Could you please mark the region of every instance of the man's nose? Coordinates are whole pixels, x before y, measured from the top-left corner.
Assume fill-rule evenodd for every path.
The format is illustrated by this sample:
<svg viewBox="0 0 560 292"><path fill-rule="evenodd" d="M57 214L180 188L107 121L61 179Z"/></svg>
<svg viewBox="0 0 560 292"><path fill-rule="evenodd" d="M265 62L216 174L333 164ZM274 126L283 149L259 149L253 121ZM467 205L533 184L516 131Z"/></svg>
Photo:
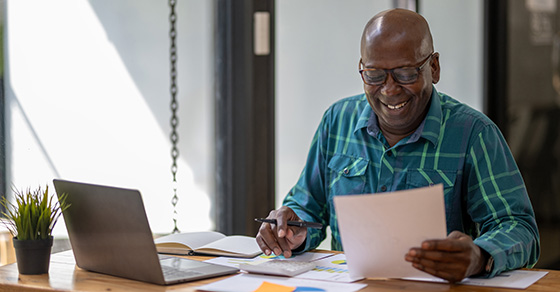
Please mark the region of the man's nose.
<svg viewBox="0 0 560 292"><path fill-rule="evenodd" d="M388 75L384 84L382 85L381 89L381 93L386 96L391 96L395 95L402 89L399 84L393 78L392 74L388 74Z"/></svg>

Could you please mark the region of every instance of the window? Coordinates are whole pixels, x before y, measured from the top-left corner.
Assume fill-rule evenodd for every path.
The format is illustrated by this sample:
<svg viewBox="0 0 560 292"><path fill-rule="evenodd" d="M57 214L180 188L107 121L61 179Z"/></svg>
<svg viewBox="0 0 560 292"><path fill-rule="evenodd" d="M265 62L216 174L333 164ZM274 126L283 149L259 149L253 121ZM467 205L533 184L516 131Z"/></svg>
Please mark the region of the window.
<svg viewBox="0 0 560 292"><path fill-rule="evenodd" d="M6 132L8 169L6 182L18 188L52 185L52 178L58 178L139 189L142 193L152 231L158 233L170 232L173 228L170 123L169 7L166 1L135 0L117 1L58 0L54 1L8 1L7 7ZM213 142L212 1L177 1L177 22L179 125L178 195L177 216L180 231L187 231L212 229L209 194L213 192ZM58 224L55 233L65 233L64 224Z"/></svg>

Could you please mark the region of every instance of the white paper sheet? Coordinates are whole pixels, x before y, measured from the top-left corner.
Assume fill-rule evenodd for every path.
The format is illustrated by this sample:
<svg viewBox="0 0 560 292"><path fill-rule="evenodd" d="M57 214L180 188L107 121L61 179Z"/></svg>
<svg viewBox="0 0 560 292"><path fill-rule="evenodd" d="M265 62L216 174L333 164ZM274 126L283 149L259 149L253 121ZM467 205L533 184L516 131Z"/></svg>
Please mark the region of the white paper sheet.
<svg viewBox="0 0 560 292"><path fill-rule="evenodd" d="M294 277L296 278L318 280L339 282L350 283L361 279L363 278L351 278L348 270L346 258L345 254L336 254L336 255L313 262L318 266L310 271L298 275Z"/></svg>
<svg viewBox="0 0 560 292"><path fill-rule="evenodd" d="M515 270L502 273L493 278L485 279L487 278L467 278L457 284L475 286L496 287L500 288L521 289L525 289L546 275L549 272L541 271L519 270ZM402 278L405 280L427 281L434 282L440 282L447 283L447 281L440 278L430 279L419 277L412 277L410 278Z"/></svg>
<svg viewBox="0 0 560 292"><path fill-rule="evenodd" d="M379 194L335 196L334 201L342 243L347 259L351 278L365 277L370 278L434 277L412 267L411 263L404 261L405 254L413 247L419 247L425 239L444 239L447 233L446 228L443 189L442 184L429 187Z"/></svg>
<svg viewBox="0 0 560 292"><path fill-rule="evenodd" d="M490 279L468 278L459 283L461 284L477 286L497 287L504 288L525 289L546 275L548 272L539 271L519 270L515 270L506 272L505 272L495 277Z"/></svg>
<svg viewBox="0 0 560 292"><path fill-rule="evenodd" d="M278 277L248 274L241 274L236 276L230 277L223 280L211 283L203 286L197 287L197 290L201 291L230 292L241 292L254 291L265 281L276 284L295 287L301 291L314 291L337 292L350 292L357 291L367 286L366 284L348 283L341 283L322 281L299 279L291 277Z"/></svg>

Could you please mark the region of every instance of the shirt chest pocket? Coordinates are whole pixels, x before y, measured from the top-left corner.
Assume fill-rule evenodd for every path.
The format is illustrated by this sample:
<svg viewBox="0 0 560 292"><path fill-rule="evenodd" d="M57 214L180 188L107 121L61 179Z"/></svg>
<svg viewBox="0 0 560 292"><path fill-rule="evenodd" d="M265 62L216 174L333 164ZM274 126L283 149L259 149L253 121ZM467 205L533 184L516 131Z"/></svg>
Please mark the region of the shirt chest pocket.
<svg viewBox="0 0 560 292"><path fill-rule="evenodd" d="M332 195L357 194L363 193L366 183L366 171L369 164L369 160L359 157L353 157L341 155L337 155L332 157L328 165L330 177L328 181L328 187Z"/></svg>
<svg viewBox="0 0 560 292"><path fill-rule="evenodd" d="M457 175L456 171L451 171L428 169L416 169L414 170L408 170L406 178L406 184L408 189L430 186L438 184L442 184L444 188L444 194L446 195L453 190L456 180Z"/></svg>

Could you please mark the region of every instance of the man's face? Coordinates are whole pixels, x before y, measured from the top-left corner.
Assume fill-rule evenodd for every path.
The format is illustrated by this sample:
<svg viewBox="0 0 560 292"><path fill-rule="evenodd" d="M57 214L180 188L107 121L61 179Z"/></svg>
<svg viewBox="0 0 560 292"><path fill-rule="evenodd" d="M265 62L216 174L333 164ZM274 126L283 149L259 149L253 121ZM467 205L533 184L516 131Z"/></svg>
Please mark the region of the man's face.
<svg viewBox="0 0 560 292"><path fill-rule="evenodd" d="M418 71L418 77L415 82L408 84L401 84L394 79L391 73L387 72L387 77L384 83L379 85L369 85L364 82L364 88L368 101L378 118L380 128L385 133L389 132L396 135L407 135L413 132L424 119L432 91L432 82L436 83L439 79L439 62L437 53L430 57L431 52L422 52L406 43L385 42L381 45L371 45L366 48L362 48L362 60L363 68L391 69L403 67L419 67L424 64L423 68Z"/></svg>

